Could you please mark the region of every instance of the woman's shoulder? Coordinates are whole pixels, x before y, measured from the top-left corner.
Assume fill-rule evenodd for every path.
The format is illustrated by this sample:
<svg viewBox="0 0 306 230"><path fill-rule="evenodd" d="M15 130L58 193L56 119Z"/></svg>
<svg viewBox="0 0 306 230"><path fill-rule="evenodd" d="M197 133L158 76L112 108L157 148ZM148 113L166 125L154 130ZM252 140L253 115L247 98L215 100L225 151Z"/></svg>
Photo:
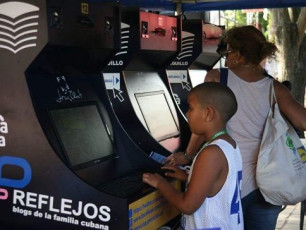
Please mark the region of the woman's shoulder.
<svg viewBox="0 0 306 230"><path fill-rule="evenodd" d="M276 80L273 81L273 82L275 94L277 101L280 106L281 111L286 110L290 105L295 104L297 104L294 102L297 102L294 98L292 94L289 89L280 82Z"/></svg>
<svg viewBox="0 0 306 230"><path fill-rule="evenodd" d="M277 80L273 80L273 84L276 97L278 101L284 99L289 97L287 96L291 96L291 93L288 88L283 85L282 83Z"/></svg>

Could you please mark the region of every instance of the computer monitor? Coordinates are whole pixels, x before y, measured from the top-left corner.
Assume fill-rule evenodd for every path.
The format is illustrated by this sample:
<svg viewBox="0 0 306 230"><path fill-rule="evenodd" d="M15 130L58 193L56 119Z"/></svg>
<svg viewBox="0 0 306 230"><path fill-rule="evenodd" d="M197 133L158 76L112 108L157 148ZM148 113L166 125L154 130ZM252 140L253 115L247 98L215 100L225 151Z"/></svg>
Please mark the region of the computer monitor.
<svg viewBox="0 0 306 230"><path fill-rule="evenodd" d="M178 126L175 120L170 108L163 89L159 91L155 91L142 93L136 93L134 94L143 117L145 122L145 126L150 133L156 141L161 141L169 138L178 136L180 133Z"/></svg>
<svg viewBox="0 0 306 230"><path fill-rule="evenodd" d="M113 141L111 137L110 131L97 103L93 102L67 106L66 107L50 108L48 112L54 129L60 145L69 166L74 169L78 169L90 166L90 165L99 163L102 161L115 157Z"/></svg>

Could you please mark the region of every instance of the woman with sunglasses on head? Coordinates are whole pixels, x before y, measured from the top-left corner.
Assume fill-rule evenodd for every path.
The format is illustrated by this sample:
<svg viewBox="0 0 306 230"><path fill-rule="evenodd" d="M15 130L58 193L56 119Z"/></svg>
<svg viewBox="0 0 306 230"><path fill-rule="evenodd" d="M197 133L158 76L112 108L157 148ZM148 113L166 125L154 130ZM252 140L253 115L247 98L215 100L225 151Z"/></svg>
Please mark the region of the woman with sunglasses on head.
<svg viewBox="0 0 306 230"><path fill-rule="evenodd" d="M229 30L224 36L223 41L226 45L218 52L226 59L225 64L228 68L227 81L227 85L234 93L237 99L238 107L237 113L232 117L228 123L227 128L228 133L236 140L241 151L243 167L243 171L241 192L245 229L250 230L274 230L281 207L273 205L265 201L256 184L256 168L259 149L265 123L270 108L269 97L270 87L273 83L278 103L281 111L290 122L299 130L306 130L306 109L295 100L289 90L283 85L267 75L261 64L268 58L273 56L278 49L274 44L267 41L262 33L253 26L241 26ZM190 163L198 149L205 140L202 136L192 134L187 148L185 152L174 153L168 157L166 163L174 165L181 165ZM220 82L220 69L213 69L206 74L205 81Z"/></svg>

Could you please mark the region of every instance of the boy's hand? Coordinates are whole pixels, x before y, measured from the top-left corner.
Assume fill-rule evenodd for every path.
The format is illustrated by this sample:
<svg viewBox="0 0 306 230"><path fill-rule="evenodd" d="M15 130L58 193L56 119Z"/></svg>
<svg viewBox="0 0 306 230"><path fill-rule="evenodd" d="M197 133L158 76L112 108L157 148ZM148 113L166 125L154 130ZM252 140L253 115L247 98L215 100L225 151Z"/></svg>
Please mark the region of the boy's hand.
<svg viewBox="0 0 306 230"><path fill-rule="evenodd" d="M165 174L166 176L174 178L179 180L185 182L187 181L188 175L186 171L181 169L180 168L176 166L166 165L167 166L163 166L162 169L167 170L168 170Z"/></svg>
<svg viewBox="0 0 306 230"><path fill-rule="evenodd" d="M185 165L189 163L189 162L184 156L184 152L177 152L172 154L168 157L166 159L164 163L166 165Z"/></svg>
<svg viewBox="0 0 306 230"><path fill-rule="evenodd" d="M162 176L157 173L144 173L142 176L143 182L146 183L155 188L157 188L159 184L162 180L165 180Z"/></svg>

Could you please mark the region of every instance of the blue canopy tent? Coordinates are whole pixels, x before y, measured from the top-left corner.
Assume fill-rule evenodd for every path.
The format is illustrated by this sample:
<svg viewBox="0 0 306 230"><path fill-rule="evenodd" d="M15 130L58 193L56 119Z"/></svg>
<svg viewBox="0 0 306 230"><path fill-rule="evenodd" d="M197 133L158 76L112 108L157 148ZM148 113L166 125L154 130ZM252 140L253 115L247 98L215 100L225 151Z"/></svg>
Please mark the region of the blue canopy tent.
<svg viewBox="0 0 306 230"><path fill-rule="evenodd" d="M241 9L262 8L272 8L293 7L301 7L306 6L306 0L233 0L231 1L218 1L204 2L193 4L184 4L184 11L191 11L212 10L218 10L237 9Z"/></svg>
<svg viewBox="0 0 306 230"><path fill-rule="evenodd" d="M306 6L306 0L117 0L113 2L117 2L125 6L137 6L144 9L158 11L175 11L178 5L180 6L183 12L201 11L214 10L239 9L265 8L271 8L294 7L302 7ZM102 1L109 2L109 0L95 0L98 1Z"/></svg>

